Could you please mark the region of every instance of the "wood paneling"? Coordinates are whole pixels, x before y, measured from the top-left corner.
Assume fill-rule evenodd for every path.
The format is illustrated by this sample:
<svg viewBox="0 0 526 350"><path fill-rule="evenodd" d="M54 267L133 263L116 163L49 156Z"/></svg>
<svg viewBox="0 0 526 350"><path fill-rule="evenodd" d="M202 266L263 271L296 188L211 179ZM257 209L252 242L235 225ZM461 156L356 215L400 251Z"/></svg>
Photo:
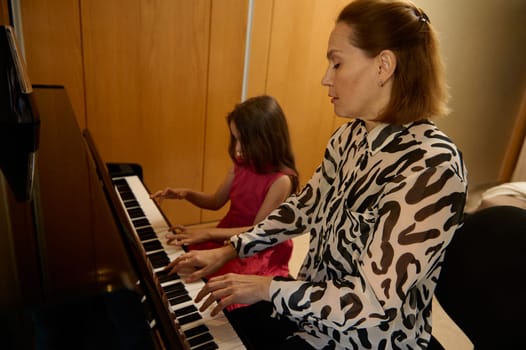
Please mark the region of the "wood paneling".
<svg viewBox="0 0 526 350"><path fill-rule="evenodd" d="M10 23L9 13L8 4L7 0L0 0L0 24L7 25L11 24Z"/></svg>
<svg viewBox="0 0 526 350"><path fill-rule="evenodd" d="M105 0L82 1L83 35L85 51L86 93L88 124L105 160L111 162L137 162L143 166L146 184L152 192L165 187L188 187L198 189L202 186L202 160L204 156L204 147L211 6L210 0L177 1ZM163 208L173 223L194 223L200 220L199 210L182 201L164 201Z"/></svg>
<svg viewBox="0 0 526 350"><path fill-rule="evenodd" d="M266 93L275 96L283 108L288 120L298 169L300 173L301 184L308 180L321 160L328 139L336 127L347 120L335 117L325 88L321 84L321 80L327 66L326 57L327 42L337 14L348 1L337 1L307 0L274 1L271 14L269 14L269 4L265 4L264 0L260 0L255 2L258 9L254 23L250 75L250 93L258 93L264 83ZM268 51L268 59L259 53ZM263 66L265 59L269 63ZM267 38L265 32L270 33ZM266 73L263 77L262 71Z"/></svg>
<svg viewBox="0 0 526 350"><path fill-rule="evenodd" d="M71 96L78 118L86 111L86 126L90 129L104 159L109 162L136 162L143 166L146 186L152 191L166 187L186 187L214 191L231 165L227 152L229 132L225 120L227 114L241 98L241 90L248 0L145 1L141 0L88 1L72 0L43 1L25 0L23 13L30 70L40 83L65 84L69 90L80 91ZM327 65L325 55L327 41L337 13L347 1L301 0L274 1L255 0L248 84L248 97L264 93L274 95L283 107L288 119L302 184L308 179L319 163L329 136L338 125L346 121L335 117L325 89L320 82ZM203 212L182 201L165 201L163 209L173 223L191 224L219 219L225 211ZM47 76L56 77L55 81L45 80Z"/></svg>
<svg viewBox="0 0 526 350"><path fill-rule="evenodd" d="M40 84L63 85L66 89L78 121L81 128L85 126L85 112L83 82L82 49L80 27L79 0L23 0L21 4L26 61L30 80L32 84Z"/></svg>
<svg viewBox="0 0 526 350"><path fill-rule="evenodd" d="M212 2L212 9L210 47L208 79L208 90L206 122L205 153L203 167L204 182L202 187L205 192L211 193L215 191L232 165L231 161L228 155L229 128L226 122L227 115L241 99L247 12L247 0L217 0ZM218 211L203 211L201 222L216 221L226 214L229 205Z"/></svg>

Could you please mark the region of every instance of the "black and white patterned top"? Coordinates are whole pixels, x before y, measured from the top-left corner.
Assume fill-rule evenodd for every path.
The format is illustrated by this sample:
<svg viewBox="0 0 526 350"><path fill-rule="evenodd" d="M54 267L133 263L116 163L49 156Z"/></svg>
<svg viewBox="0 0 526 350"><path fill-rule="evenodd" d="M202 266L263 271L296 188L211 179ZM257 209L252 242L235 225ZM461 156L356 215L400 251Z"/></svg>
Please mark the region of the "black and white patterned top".
<svg viewBox="0 0 526 350"><path fill-rule="evenodd" d="M467 188L466 172L461 155L454 144L431 121L419 121L402 126L380 124L368 133L362 120L354 120L340 127L329 140L322 163L299 194L290 198L253 229L246 233L232 237L231 241L241 257L248 256L269 246L305 233L311 234L309 250L296 280L286 281L276 278L271 282L270 297L278 314L296 321L302 330L299 334L316 349L424 349L429 341L431 330L431 302L445 249L462 220Z"/></svg>

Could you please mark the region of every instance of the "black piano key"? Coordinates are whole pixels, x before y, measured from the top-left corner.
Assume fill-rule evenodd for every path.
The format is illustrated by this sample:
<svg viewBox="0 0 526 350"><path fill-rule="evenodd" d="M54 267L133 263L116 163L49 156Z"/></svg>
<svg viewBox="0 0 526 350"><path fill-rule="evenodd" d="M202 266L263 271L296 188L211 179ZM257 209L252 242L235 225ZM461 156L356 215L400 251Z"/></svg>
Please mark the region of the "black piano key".
<svg viewBox="0 0 526 350"><path fill-rule="evenodd" d="M150 259L150 262L154 268L159 268L167 266L170 262L168 257L162 258L164 257L157 257L154 259Z"/></svg>
<svg viewBox="0 0 526 350"><path fill-rule="evenodd" d="M157 236L155 232L151 226L146 226L148 227L142 227L138 229L136 229L136 231L142 242L143 241L152 239L157 238Z"/></svg>
<svg viewBox="0 0 526 350"><path fill-rule="evenodd" d="M164 257L162 256L156 256L154 257L149 259L153 266L155 266L156 269L160 267L164 267L168 265L170 262L170 258L169 260L167 256ZM163 252L158 252L161 253L165 253Z"/></svg>
<svg viewBox="0 0 526 350"><path fill-rule="evenodd" d="M135 200L136 198L132 191L119 191L120 196L123 201L131 200Z"/></svg>
<svg viewBox="0 0 526 350"><path fill-rule="evenodd" d="M180 278L180 276L176 274L169 275L169 270L161 270L157 272L156 273L156 274L161 284L169 281L179 280Z"/></svg>
<svg viewBox="0 0 526 350"><path fill-rule="evenodd" d="M213 337L208 333L204 333L196 337L189 339L188 340L188 344L189 344L191 348L193 348L198 345L203 345L211 341L213 341Z"/></svg>
<svg viewBox="0 0 526 350"><path fill-rule="evenodd" d="M123 202L126 209L138 207L140 207L139 202L137 200L133 199L132 200L128 200Z"/></svg>
<svg viewBox="0 0 526 350"><path fill-rule="evenodd" d="M185 295L188 295L188 291L185 289L173 289L175 290L165 291L165 293L168 298L172 298Z"/></svg>
<svg viewBox="0 0 526 350"><path fill-rule="evenodd" d="M165 251L154 251L156 252L147 253L147 255L150 260L167 259L169 260L167 255Z"/></svg>
<svg viewBox="0 0 526 350"><path fill-rule="evenodd" d="M126 180L121 178L119 179L113 179L112 181L115 186L120 187L125 186L129 188L129 186Z"/></svg>
<svg viewBox="0 0 526 350"><path fill-rule="evenodd" d="M163 286L163 290L166 292L185 290L187 290L186 289L183 283L179 282L165 286Z"/></svg>
<svg viewBox="0 0 526 350"><path fill-rule="evenodd" d="M173 311L177 318L178 317L186 315L190 313L198 312L198 310L196 306L194 305L188 305L188 306L180 308L173 310Z"/></svg>
<svg viewBox="0 0 526 350"><path fill-rule="evenodd" d="M190 314L180 317L177 318L180 324L183 325L196 321L202 319L202 316L198 313L194 313Z"/></svg>
<svg viewBox="0 0 526 350"><path fill-rule="evenodd" d="M180 304L192 300L190 296L188 295L183 295L179 296L167 299L172 306Z"/></svg>
<svg viewBox="0 0 526 350"><path fill-rule="evenodd" d="M163 247L160 242L161 241L155 240L152 241L144 242L142 244L144 248L147 253L152 251L163 250Z"/></svg>
<svg viewBox="0 0 526 350"><path fill-rule="evenodd" d="M148 259L154 269L167 267L170 262L169 258L164 251L155 251L157 252L147 254Z"/></svg>
<svg viewBox="0 0 526 350"><path fill-rule="evenodd" d="M194 350L214 350L219 348L217 344L214 342L211 342L204 344L200 346L191 349Z"/></svg>
<svg viewBox="0 0 526 350"><path fill-rule="evenodd" d="M132 220L132 223L134 226L135 227L151 226L150 222L145 218L139 218L141 219Z"/></svg>
<svg viewBox="0 0 526 350"><path fill-rule="evenodd" d="M122 179L123 180L114 181L114 185L118 188L119 191L130 191L131 189L129 185L126 180Z"/></svg>
<svg viewBox="0 0 526 350"><path fill-rule="evenodd" d="M151 233L143 233L139 235L140 240L141 242L148 241L153 239L157 239L155 232Z"/></svg>
<svg viewBox="0 0 526 350"><path fill-rule="evenodd" d="M136 208L128 209L127 211L129 215L132 219L140 218L144 218L145 217L145 213L144 212L140 207L134 207Z"/></svg>
<svg viewBox="0 0 526 350"><path fill-rule="evenodd" d="M198 335L203 333L207 333L210 331L208 327L204 324L200 324L185 331L184 332L185 337L188 338L194 337Z"/></svg>

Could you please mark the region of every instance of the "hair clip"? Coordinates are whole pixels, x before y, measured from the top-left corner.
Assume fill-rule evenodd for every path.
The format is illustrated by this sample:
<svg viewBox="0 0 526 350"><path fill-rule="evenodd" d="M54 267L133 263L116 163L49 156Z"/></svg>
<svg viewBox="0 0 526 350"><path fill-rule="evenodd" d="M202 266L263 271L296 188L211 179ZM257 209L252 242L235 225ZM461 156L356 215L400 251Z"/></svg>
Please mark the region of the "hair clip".
<svg viewBox="0 0 526 350"><path fill-rule="evenodd" d="M429 24L430 22L429 18L428 17L425 13L425 12L420 9L419 8L419 13L418 17L419 21L425 23Z"/></svg>

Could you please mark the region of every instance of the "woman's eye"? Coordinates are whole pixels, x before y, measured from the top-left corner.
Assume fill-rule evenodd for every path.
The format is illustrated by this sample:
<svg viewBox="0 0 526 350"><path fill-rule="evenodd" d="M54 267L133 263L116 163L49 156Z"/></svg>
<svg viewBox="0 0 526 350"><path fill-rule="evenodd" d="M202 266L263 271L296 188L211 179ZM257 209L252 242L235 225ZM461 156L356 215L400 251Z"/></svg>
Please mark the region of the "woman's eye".
<svg viewBox="0 0 526 350"><path fill-rule="evenodd" d="M340 63L336 63L333 65L333 69L338 69L340 67Z"/></svg>

